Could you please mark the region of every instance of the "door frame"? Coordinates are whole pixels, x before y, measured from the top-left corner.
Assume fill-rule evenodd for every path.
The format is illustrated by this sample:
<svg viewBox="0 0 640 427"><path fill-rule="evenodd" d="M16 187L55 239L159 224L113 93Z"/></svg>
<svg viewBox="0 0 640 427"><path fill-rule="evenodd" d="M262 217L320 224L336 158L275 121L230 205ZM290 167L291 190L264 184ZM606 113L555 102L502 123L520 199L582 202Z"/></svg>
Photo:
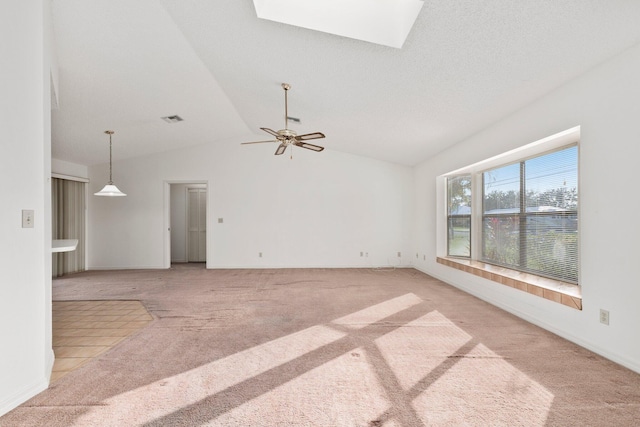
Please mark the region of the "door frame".
<svg viewBox="0 0 640 427"><path fill-rule="evenodd" d="M171 184L206 184L206 269L212 268L212 262L211 257L212 251L211 224L211 207L210 186L208 180L187 179L185 180L164 180L163 184L164 204L163 225L164 257L163 268L167 269L171 268L171 196Z"/></svg>

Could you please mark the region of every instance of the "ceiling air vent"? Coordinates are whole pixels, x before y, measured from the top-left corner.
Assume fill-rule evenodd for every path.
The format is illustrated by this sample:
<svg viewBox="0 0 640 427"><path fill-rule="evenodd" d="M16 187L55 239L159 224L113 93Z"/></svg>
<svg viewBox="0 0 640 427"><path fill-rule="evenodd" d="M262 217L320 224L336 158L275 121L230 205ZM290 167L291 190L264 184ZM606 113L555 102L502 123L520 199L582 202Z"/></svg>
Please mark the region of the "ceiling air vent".
<svg viewBox="0 0 640 427"><path fill-rule="evenodd" d="M174 115L170 116L162 117L162 120L166 121L168 123L176 123L184 120L184 119L177 115Z"/></svg>

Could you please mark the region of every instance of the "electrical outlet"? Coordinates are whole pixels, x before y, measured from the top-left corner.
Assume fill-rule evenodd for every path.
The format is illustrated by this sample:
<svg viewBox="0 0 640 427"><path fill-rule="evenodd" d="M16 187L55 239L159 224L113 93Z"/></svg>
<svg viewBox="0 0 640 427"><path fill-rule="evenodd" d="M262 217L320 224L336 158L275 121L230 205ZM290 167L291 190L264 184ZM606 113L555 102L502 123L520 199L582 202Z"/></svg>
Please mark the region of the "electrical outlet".
<svg viewBox="0 0 640 427"><path fill-rule="evenodd" d="M259 252L259 257L262 258L263 257L263 253L261 252Z"/></svg>
<svg viewBox="0 0 640 427"><path fill-rule="evenodd" d="M401 257L401 252L397 252L397 257Z"/></svg>
<svg viewBox="0 0 640 427"><path fill-rule="evenodd" d="M22 210L22 228L34 228L34 210Z"/></svg>
<svg viewBox="0 0 640 427"><path fill-rule="evenodd" d="M416 253L416 259L418 259L419 255L420 254Z"/></svg>
<svg viewBox="0 0 640 427"><path fill-rule="evenodd" d="M600 323L607 325L609 325L609 311L602 309L600 309Z"/></svg>
<svg viewBox="0 0 640 427"><path fill-rule="evenodd" d="M364 252L362 250L360 253L360 257L363 257Z"/></svg>

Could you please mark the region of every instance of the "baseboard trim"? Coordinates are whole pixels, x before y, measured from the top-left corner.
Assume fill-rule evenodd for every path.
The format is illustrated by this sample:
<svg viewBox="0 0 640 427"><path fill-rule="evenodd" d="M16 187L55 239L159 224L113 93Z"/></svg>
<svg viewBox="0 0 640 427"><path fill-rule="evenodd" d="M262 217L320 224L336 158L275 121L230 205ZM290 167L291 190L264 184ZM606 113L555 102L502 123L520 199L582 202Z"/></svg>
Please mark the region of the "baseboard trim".
<svg viewBox="0 0 640 427"><path fill-rule="evenodd" d="M245 269L249 270L266 269L392 269L396 268L399 269L416 268L412 265L408 264L406 265L389 266L381 265L376 266L374 265L345 265L335 266L291 265L274 266L272 265L216 265L206 268L209 269ZM100 271L123 270L148 270L167 269L165 266L154 266L102 267L95 266L93 267L88 267L86 271Z"/></svg>
<svg viewBox="0 0 640 427"><path fill-rule="evenodd" d="M47 378L42 378L42 379L32 384L27 386L0 402L0 417L19 406L21 404L38 394L47 389L49 385L49 382Z"/></svg>
<svg viewBox="0 0 640 427"><path fill-rule="evenodd" d="M121 266L117 267L107 266L93 266L91 267L87 267L87 271L95 271L118 270L148 270L167 269L163 266L127 266L123 267Z"/></svg>
<svg viewBox="0 0 640 427"><path fill-rule="evenodd" d="M51 381L51 376L53 368L55 361L55 354L52 347L48 352L46 362L46 369L45 373L48 385Z"/></svg>
<svg viewBox="0 0 640 427"><path fill-rule="evenodd" d="M315 266L307 265L303 266L297 265L286 266L288 265L280 266L252 265L246 266L248 265L217 265L209 268L210 269L220 269L218 270L228 269L233 270L238 269L257 270L262 269L266 270L285 269L375 269L413 269L414 267L410 265L390 266L364 266L360 265L322 266Z"/></svg>
<svg viewBox="0 0 640 427"><path fill-rule="evenodd" d="M444 283L471 295L494 306L506 311L526 321L597 354L635 372L640 373L640 364L633 360L628 359L618 354L612 353L592 342L585 340L540 319L530 315L508 304L498 302L486 296L473 291L462 285L457 284L450 281L416 266L413 267L421 272L437 279Z"/></svg>

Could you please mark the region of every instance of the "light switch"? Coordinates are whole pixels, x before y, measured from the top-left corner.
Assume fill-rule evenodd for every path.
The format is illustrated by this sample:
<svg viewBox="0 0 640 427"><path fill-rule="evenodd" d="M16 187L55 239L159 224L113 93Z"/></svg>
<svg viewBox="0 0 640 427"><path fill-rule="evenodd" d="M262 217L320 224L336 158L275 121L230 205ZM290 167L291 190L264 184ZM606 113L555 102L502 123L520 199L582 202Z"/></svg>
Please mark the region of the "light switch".
<svg viewBox="0 0 640 427"><path fill-rule="evenodd" d="M218 218L218 223L223 223L223 218Z"/></svg>
<svg viewBox="0 0 640 427"><path fill-rule="evenodd" d="M33 228L34 226L34 210L22 210L22 228Z"/></svg>

